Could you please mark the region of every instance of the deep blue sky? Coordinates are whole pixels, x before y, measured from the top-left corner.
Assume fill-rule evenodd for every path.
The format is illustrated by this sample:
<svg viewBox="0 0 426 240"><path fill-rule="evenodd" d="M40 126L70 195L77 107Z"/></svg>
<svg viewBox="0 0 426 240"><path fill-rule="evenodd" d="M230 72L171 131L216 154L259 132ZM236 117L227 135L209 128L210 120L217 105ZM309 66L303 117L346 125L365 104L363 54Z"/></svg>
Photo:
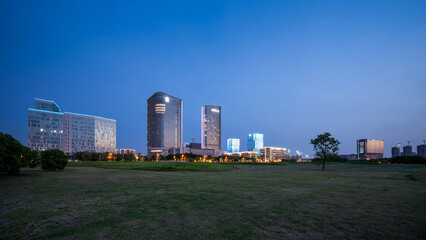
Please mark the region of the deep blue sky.
<svg viewBox="0 0 426 240"><path fill-rule="evenodd" d="M416 146L426 135L426 1L261 1L145 1L125 2L119 1L0 1L0 102L0 131L10 133L23 143L27 144L27 107L33 107L35 97L55 100L66 111L97 115L117 119L117 148L133 148L141 152L146 153L146 99L157 91L164 91L184 100L184 139L196 138L200 141L200 115L202 104L222 105L222 147L229 137L240 138L245 151L247 134L251 132L265 133L265 145L285 147L312 155L312 148L308 140L325 131L329 131L342 142L340 153L356 153L356 138L376 138L385 140L385 155L390 156L390 146L412 140Z"/></svg>

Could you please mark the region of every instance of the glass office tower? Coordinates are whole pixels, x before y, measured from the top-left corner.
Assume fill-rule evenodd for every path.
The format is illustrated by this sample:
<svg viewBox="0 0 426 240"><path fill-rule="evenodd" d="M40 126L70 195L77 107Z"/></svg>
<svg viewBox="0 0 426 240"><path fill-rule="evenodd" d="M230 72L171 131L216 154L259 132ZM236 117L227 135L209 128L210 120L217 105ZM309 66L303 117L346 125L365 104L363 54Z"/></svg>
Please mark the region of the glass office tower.
<svg viewBox="0 0 426 240"><path fill-rule="evenodd" d="M114 152L116 148L116 120L88 115L72 113L65 113L63 122L64 126L63 141L63 147L65 152L80 152L84 151L95 152Z"/></svg>
<svg viewBox="0 0 426 240"><path fill-rule="evenodd" d="M60 112L59 106L53 101L35 98L35 108L28 108L28 147L33 150L42 151L50 149L62 149L61 139L62 135L63 121L63 117L64 113Z"/></svg>
<svg viewBox="0 0 426 240"><path fill-rule="evenodd" d="M229 138L231 139L227 139L227 151L228 153L232 153L239 152L240 150L240 139Z"/></svg>
<svg viewBox="0 0 426 240"><path fill-rule="evenodd" d="M156 154L167 155L170 148L180 148L182 145L182 122L183 114L182 116L183 103L181 99L162 92L155 92L147 101L147 150L149 156Z"/></svg>
<svg viewBox="0 0 426 240"><path fill-rule="evenodd" d="M248 151L254 151L258 152L258 155L260 155L260 149L263 148L263 134L258 133L248 134L247 147Z"/></svg>
<svg viewBox="0 0 426 240"><path fill-rule="evenodd" d="M205 105L207 106L202 106L201 113L201 144L202 148L213 149L221 150L221 107L219 106Z"/></svg>
<svg viewBox="0 0 426 240"><path fill-rule="evenodd" d="M360 159L378 159L383 158L383 154L384 142L383 140L369 139L361 139L357 140L357 158Z"/></svg>
<svg viewBox="0 0 426 240"><path fill-rule="evenodd" d="M42 151L49 149L59 149L65 152L71 153L84 151L95 152L115 152L116 148L116 120L94 116L74 113L62 112L58 105L54 102L49 100L36 99L35 109L28 108L29 116L28 145L30 149Z"/></svg>

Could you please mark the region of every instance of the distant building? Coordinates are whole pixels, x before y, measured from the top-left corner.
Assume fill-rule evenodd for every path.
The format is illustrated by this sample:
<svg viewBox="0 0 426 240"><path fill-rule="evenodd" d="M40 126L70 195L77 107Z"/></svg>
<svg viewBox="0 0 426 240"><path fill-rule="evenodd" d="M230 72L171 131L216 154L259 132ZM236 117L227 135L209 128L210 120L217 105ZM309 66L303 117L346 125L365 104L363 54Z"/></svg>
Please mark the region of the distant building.
<svg viewBox="0 0 426 240"><path fill-rule="evenodd" d="M147 151L149 156L156 154L167 155L169 149L182 147L182 114L183 104L181 99L162 92L155 92L147 101Z"/></svg>
<svg viewBox="0 0 426 240"><path fill-rule="evenodd" d="M254 151L258 152L258 155L260 155L260 149L263 147L263 143L264 135L259 133L253 133L248 135L247 146L248 151Z"/></svg>
<svg viewBox="0 0 426 240"><path fill-rule="evenodd" d="M426 157L426 144L421 144L423 145L418 145L417 148L417 155L424 157Z"/></svg>
<svg viewBox="0 0 426 240"><path fill-rule="evenodd" d="M228 153L232 153L239 152L240 148L240 139L230 138L228 139L227 140L227 151Z"/></svg>
<svg viewBox="0 0 426 240"><path fill-rule="evenodd" d="M271 162L280 161L287 158L287 150L286 148L272 147L264 147L260 149L260 159L264 162Z"/></svg>
<svg viewBox="0 0 426 240"><path fill-rule="evenodd" d="M134 149L120 149L120 154L131 154L136 155L136 150Z"/></svg>
<svg viewBox="0 0 426 240"><path fill-rule="evenodd" d="M383 158L383 154L384 142L383 140L369 139L360 139L358 140L357 141L357 159L378 159Z"/></svg>
<svg viewBox="0 0 426 240"><path fill-rule="evenodd" d="M412 150L412 146L410 145L406 145L408 146L404 146L403 149L402 155L405 156L412 156L413 154Z"/></svg>
<svg viewBox="0 0 426 240"><path fill-rule="evenodd" d="M394 146L396 147L392 147L392 157L395 157L400 156L400 147L398 146Z"/></svg>
<svg viewBox="0 0 426 240"><path fill-rule="evenodd" d="M356 160L357 160L357 154L341 154L343 155L338 155L341 157L351 161Z"/></svg>
<svg viewBox="0 0 426 240"><path fill-rule="evenodd" d="M258 153L254 151L245 151L241 152L227 153L225 154L227 155L233 156L237 157L252 158L253 158L257 159L258 157Z"/></svg>
<svg viewBox="0 0 426 240"><path fill-rule="evenodd" d="M217 156L221 156L223 152L222 151L217 149L213 149L201 148L201 143L184 143L182 147L178 148L171 148L168 150L168 154L174 154L172 155L179 154L188 154L190 153L198 155L217 157Z"/></svg>
<svg viewBox="0 0 426 240"><path fill-rule="evenodd" d="M35 98L35 108L28 108L28 147L33 150L43 151L50 149L59 149L68 153L72 153L84 151L95 152L114 152L116 148L116 120L89 115L66 112L62 112L60 108L54 101Z"/></svg>
<svg viewBox="0 0 426 240"><path fill-rule="evenodd" d="M207 106L202 106L201 113L201 137L202 141L201 144L202 148L213 149L221 150L221 107L219 106L205 105Z"/></svg>

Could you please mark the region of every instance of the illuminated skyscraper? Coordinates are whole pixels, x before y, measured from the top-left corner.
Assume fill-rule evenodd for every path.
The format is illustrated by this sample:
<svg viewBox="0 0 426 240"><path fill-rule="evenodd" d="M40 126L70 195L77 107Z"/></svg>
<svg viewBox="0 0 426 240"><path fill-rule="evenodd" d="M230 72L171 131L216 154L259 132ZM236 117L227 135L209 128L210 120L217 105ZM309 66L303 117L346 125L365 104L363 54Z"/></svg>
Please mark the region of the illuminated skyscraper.
<svg viewBox="0 0 426 240"><path fill-rule="evenodd" d="M182 112L183 104L181 99L162 92L155 92L147 101L147 150L149 156L156 154L167 155L169 149L182 147Z"/></svg>
<svg viewBox="0 0 426 240"><path fill-rule="evenodd" d="M232 153L239 152L240 148L240 139L229 138L228 140L227 138L227 151L228 153Z"/></svg>
<svg viewBox="0 0 426 240"><path fill-rule="evenodd" d="M254 133L248 135L247 147L248 151L256 151L260 156L260 149L263 148L263 134L258 133Z"/></svg>
<svg viewBox="0 0 426 240"><path fill-rule="evenodd" d="M383 154L384 142L383 140L369 139L361 139L357 140L357 158L360 159L378 159L383 158Z"/></svg>
<svg viewBox="0 0 426 240"><path fill-rule="evenodd" d="M221 150L221 107L219 106L205 105L207 106L202 106L201 113L201 144L202 148L213 149Z"/></svg>
<svg viewBox="0 0 426 240"><path fill-rule="evenodd" d="M59 149L65 152L71 153L84 151L95 152L114 152L116 148L116 120L89 115L65 112L62 112L58 105L54 101L35 98L35 108L28 108L29 119L28 126L28 147L33 150L41 151L51 149Z"/></svg>

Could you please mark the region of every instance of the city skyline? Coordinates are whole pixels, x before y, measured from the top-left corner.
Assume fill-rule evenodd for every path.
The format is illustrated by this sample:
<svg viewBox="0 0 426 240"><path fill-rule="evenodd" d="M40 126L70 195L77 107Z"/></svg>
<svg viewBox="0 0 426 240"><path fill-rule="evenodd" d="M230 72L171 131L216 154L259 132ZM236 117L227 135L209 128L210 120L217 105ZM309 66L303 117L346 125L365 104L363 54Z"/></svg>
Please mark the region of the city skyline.
<svg viewBox="0 0 426 240"><path fill-rule="evenodd" d="M356 139L384 139L384 157L391 157L391 147L409 140L415 149L425 137L426 97L423 93L426 88L426 31L425 1L383 2L347 2L329 1L306 4L301 2L221 2L185 4L131 3L117 5L107 1L101 3L80 3L36 4L30 1L10 1L3 3L0 13L3 19L0 29L6 38L0 38L0 80L3 86L0 91L0 101L4 103L0 111L0 131L12 134L24 145L28 140L26 107L33 105L33 98L54 99L62 108L102 116L108 116L117 120L117 148L131 148L143 153L147 151L146 134L146 99L155 92L162 91L181 98L185 102L183 117L183 141L194 138L200 143L200 107L206 104L222 106L222 149L226 148L225 140L232 137L238 138L245 142L248 133L259 132L265 135L265 146L280 146L312 156L313 152L309 140L326 131L330 133L341 142L339 154L356 154ZM245 144L241 144L241 151L247 150Z"/></svg>

